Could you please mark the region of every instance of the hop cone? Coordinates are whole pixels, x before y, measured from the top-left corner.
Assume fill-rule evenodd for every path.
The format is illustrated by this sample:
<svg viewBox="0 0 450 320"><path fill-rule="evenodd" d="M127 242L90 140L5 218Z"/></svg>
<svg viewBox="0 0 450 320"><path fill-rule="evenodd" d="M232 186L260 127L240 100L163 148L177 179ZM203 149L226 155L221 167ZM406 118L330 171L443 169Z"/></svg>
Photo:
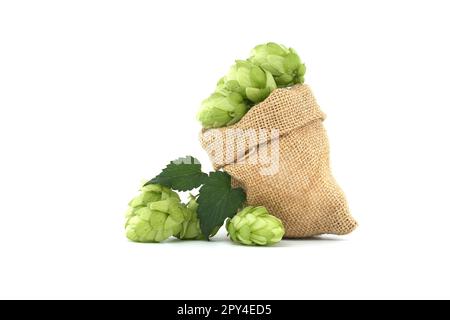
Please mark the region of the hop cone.
<svg viewBox="0 0 450 320"><path fill-rule="evenodd" d="M265 44L259 45L253 49L251 57L249 60L254 64L259 66L266 71L270 72L273 76L278 86L281 87L289 86L295 84L304 82L304 76L306 69L305 65L302 63L300 58L294 49L273 43L269 43Z"/></svg>
<svg viewBox="0 0 450 320"><path fill-rule="evenodd" d="M258 103L264 100L277 86L271 73L266 71L259 67L248 61L237 60L235 65L230 70L227 76L221 79L218 84L218 88L219 90L223 89L233 91L238 93L253 103Z"/></svg>
<svg viewBox="0 0 450 320"><path fill-rule="evenodd" d="M198 204L193 196L191 196L187 205L187 214L183 223L181 231L176 237L182 240L205 240L206 238L202 233L200 227L200 221L198 218L197 212ZM221 226L217 226L209 237L213 237L219 230Z"/></svg>
<svg viewBox="0 0 450 320"><path fill-rule="evenodd" d="M270 245L279 242L282 238L285 232L282 222L277 218L269 214L269 213L265 207L246 207L230 220L227 221L227 229L232 240L232 241L248 245Z"/></svg>
<svg viewBox="0 0 450 320"><path fill-rule="evenodd" d="M190 197L190 200L187 206L187 213L180 232L176 237L183 240L195 240L204 239L204 238L201 232L200 226L200 222L197 215L197 211L198 205L194 197Z"/></svg>
<svg viewBox="0 0 450 320"><path fill-rule="evenodd" d="M148 185L141 188L142 193L130 202L126 217L126 234L129 239L136 242L159 242L165 240L171 236L177 234L181 231L182 225L186 215L186 208L180 202L178 195L168 188L157 185Z"/></svg>
<svg viewBox="0 0 450 320"><path fill-rule="evenodd" d="M202 107L198 114L198 119L204 128L216 128L231 125L239 121L244 116L248 109L241 95L235 92L234 92L224 90L220 92L216 92L202 102Z"/></svg>

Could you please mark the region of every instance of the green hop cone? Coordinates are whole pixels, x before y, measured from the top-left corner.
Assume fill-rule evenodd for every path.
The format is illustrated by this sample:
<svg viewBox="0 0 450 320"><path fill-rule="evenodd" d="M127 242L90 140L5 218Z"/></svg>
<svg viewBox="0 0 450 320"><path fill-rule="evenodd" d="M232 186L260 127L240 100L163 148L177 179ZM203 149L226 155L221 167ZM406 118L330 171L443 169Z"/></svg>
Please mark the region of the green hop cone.
<svg viewBox="0 0 450 320"><path fill-rule="evenodd" d="M200 222L197 215L197 211L198 205L194 197L191 196L189 201L187 205L187 213L180 232L176 237L182 240L197 240L204 239L200 229Z"/></svg>
<svg viewBox="0 0 450 320"><path fill-rule="evenodd" d="M227 220L226 228L232 241L247 245L270 245L279 242L282 238L285 232L282 221L270 214L265 207L252 207L250 206L245 208L231 219Z"/></svg>
<svg viewBox="0 0 450 320"><path fill-rule="evenodd" d="M284 87L304 82L304 76L306 71L306 67L302 62L300 58L293 48L285 48L285 46L274 43L268 43L266 44L258 45L252 50L252 54L249 60L256 65L269 72L273 75L275 81L279 87Z"/></svg>
<svg viewBox="0 0 450 320"><path fill-rule="evenodd" d="M187 213L181 229L180 233L175 236L181 240L206 240L206 237L202 233L200 227L200 221L197 214L198 204L195 199L192 195L189 197L189 201L187 205ZM221 226L217 226L209 237L213 237L219 230Z"/></svg>
<svg viewBox="0 0 450 320"><path fill-rule="evenodd" d="M159 185L151 184L141 188L141 194L132 200L129 204L129 208L126 215L126 236L131 240L137 242L160 242L180 232L186 216L186 207L180 203L179 197L176 193L169 189Z"/></svg>
<svg viewBox="0 0 450 320"><path fill-rule="evenodd" d="M232 66L227 76L221 79L218 84L218 91L225 90L236 92L255 104L260 102L267 98L272 91L277 88L275 81L271 73L262 69L262 68L248 61L237 60L234 66Z"/></svg>
<svg viewBox="0 0 450 320"><path fill-rule="evenodd" d="M208 98L202 102L202 107L197 116L199 120L204 128L217 128L231 125L239 121L244 116L248 109L247 105L245 104L242 96L235 92L227 91L223 90L223 91L214 93Z"/></svg>
<svg viewBox="0 0 450 320"><path fill-rule="evenodd" d="M179 201L180 199L177 193L166 187L156 184L150 184L140 188L141 193L130 201L129 206L130 208L134 208L145 207L148 203L173 198Z"/></svg>

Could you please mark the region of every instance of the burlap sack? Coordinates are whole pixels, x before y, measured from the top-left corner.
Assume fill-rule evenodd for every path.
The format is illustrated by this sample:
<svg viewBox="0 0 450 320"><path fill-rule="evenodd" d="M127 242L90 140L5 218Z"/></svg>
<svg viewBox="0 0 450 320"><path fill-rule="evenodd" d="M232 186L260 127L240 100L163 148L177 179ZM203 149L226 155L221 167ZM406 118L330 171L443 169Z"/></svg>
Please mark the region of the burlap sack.
<svg viewBox="0 0 450 320"><path fill-rule="evenodd" d="M262 205L284 222L287 238L300 238L323 234L348 234L356 228L357 224L350 214L344 194L331 174L329 163L329 148L327 136L322 122L325 118L318 105L308 85L299 85L295 87L275 90L265 101L254 107L236 124L231 127L203 131L200 139L203 147L209 154L215 169L223 169L232 176L234 185L243 187L247 194L247 205ZM272 175L262 175L261 163L247 163L242 159L250 156L258 148L271 150L274 139L263 145L244 144L245 154L240 153L240 159L219 159L213 154L211 130L225 135L226 129L279 129L279 137L276 141L279 146L279 171ZM221 141L223 149L229 148Z"/></svg>

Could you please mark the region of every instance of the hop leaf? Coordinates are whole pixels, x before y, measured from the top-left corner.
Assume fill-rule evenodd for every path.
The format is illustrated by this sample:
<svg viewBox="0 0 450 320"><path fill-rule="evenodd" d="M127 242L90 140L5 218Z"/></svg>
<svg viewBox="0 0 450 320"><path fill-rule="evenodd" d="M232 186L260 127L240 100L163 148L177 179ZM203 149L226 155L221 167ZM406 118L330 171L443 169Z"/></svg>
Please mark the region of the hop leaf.
<svg viewBox="0 0 450 320"><path fill-rule="evenodd" d="M227 220L226 228L232 241L247 245L270 245L279 242L282 238L285 232L282 222L277 218L269 214L269 213L265 207L246 207L231 219Z"/></svg>
<svg viewBox="0 0 450 320"><path fill-rule="evenodd" d="M222 225L225 219L232 217L236 214L238 209L241 208L246 198L246 194L242 188L231 188L231 176L225 172L218 171L209 173L209 177L201 188L199 194L198 202L199 206L197 212L200 219L200 224L201 230L204 236L207 237L213 233L215 228Z"/></svg>
<svg viewBox="0 0 450 320"><path fill-rule="evenodd" d="M306 66L302 63L300 58L293 48L285 48L285 46L274 43L268 43L266 44L258 45L253 50L249 60L256 65L259 66L266 71L271 73L273 76L277 85L281 87L289 86L295 84L304 82L304 77L306 70Z"/></svg>
<svg viewBox="0 0 450 320"><path fill-rule="evenodd" d="M182 191L187 191L199 187L208 175L202 172L200 162L195 158L191 156L188 156L183 158L179 158L173 161L157 176L144 185L155 184L160 184L175 190Z"/></svg>
<svg viewBox="0 0 450 320"><path fill-rule="evenodd" d="M247 105L245 104L241 95L235 92L224 90L214 93L208 98L202 102L202 106L197 116L198 119L204 128L215 128L232 125L240 120L244 116L248 109Z"/></svg>

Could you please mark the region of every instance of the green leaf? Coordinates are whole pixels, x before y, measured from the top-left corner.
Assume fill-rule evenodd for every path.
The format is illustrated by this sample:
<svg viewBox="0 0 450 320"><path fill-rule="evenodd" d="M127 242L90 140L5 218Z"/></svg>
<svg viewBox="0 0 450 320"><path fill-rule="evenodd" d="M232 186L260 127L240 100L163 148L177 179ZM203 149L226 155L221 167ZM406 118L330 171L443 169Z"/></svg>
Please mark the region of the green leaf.
<svg viewBox="0 0 450 320"><path fill-rule="evenodd" d="M242 188L231 188L231 176L225 172L218 171L216 172L211 172L201 188L197 202L199 206L197 211L200 221L200 226L203 234L207 239L215 227L222 225L226 218L232 218L243 205L246 199L246 194Z"/></svg>
<svg viewBox="0 0 450 320"><path fill-rule="evenodd" d="M159 184L178 191L187 191L198 187L203 184L208 175L202 172L200 162L195 158L191 156L177 159L173 161L157 176L145 184L144 186L150 184Z"/></svg>

